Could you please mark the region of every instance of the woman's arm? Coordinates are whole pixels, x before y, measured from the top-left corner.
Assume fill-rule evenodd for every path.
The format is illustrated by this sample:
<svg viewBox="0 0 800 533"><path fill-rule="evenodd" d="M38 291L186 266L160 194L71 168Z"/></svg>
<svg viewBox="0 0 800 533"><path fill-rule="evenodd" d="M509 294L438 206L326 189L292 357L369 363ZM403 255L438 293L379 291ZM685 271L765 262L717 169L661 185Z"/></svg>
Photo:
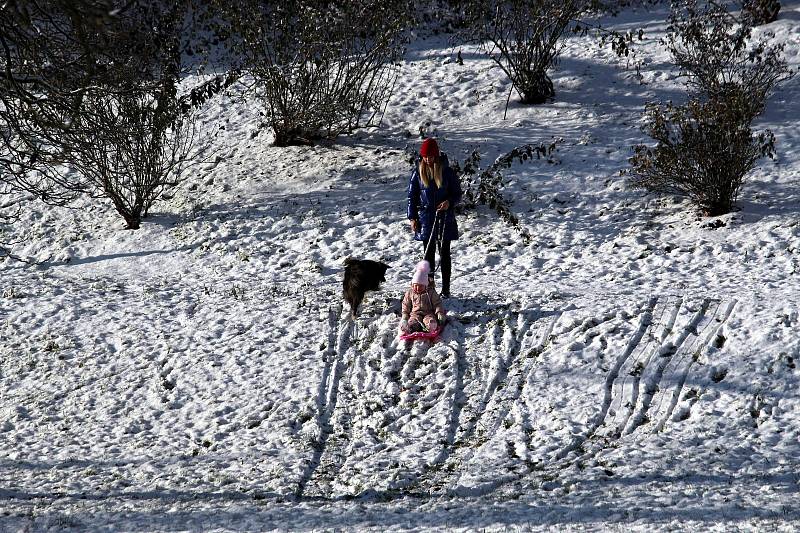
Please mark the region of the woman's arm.
<svg viewBox="0 0 800 533"><path fill-rule="evenodd" d="M418 216L420 196L420 188L418 176L418 170L415 169L412 173L409 182L407 190L408 197L407 200L407 218L410 220L417 220Z"/></svg>
<svg viewBox="0 0 800 533"><path fill-rule="evenodd" d="M460 184L459 178L451 167L447 167L448 173L448 187L449 207L452 207L459 203L463 194Z"/></svg>

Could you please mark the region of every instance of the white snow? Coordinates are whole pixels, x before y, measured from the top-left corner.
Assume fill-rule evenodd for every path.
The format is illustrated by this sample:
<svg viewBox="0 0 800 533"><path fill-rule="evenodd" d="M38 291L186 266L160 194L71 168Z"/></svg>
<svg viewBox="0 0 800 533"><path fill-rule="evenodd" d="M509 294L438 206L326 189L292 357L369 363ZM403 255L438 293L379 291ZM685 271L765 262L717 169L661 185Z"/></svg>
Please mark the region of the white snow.
<svg viewBox="0 0 800 533"><path fill-rule="evenodd" d="M682 82L659 43L666 14L664 9L608 19L618 29L645 27L643 83L589 36L570 36L554 78L556 99L542 106L526 107L512 101L502 120L510 82L476 48L462 47L463 67L445 38L421 39L411 45L381 128L343 137L331 146L275 148L254 104L226 95L212 102L202 115L202 153L174 198L158 205L139 231L127 231L108 205L59 210L36 204L4 236L16 254L40 265L8 260L0 265L0 527L1 531L478 530L794 531L800 528L800 429L798 308L800 133L800 76L780 86L757 125L777 134L779 158L760 162L741 193L741 211L714 219L699 219L684 199L628 191L620 174L634 145L648 140L638 128L645 101L681 99ZM454 244L454 297L445 301L452 320L438 344L397 342L400 298L422 253L405 220L405 189L410 169L404 149L418 145L418 127L428 121L453 161L479 148L485 165L517 145L562 139L553 164L542 160L512 166L505 191L532 244L484 207L460 216L461 238ZM351 255L390 263L383 290L369 295L355 326L341 300L342 260ZM794 69L800 66L800 3L783 1L779 20L769 25Z"/></svg>

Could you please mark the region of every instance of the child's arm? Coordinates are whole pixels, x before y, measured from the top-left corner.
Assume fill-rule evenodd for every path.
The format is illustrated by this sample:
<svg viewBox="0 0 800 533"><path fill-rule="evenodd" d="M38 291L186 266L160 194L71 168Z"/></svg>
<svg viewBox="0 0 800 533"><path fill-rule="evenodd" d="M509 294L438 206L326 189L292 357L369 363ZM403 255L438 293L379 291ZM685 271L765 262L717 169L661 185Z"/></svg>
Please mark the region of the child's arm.
<svg viewBox="0 0 800 533"><path fill-rule="evenodd" d="M436 290L432 289L432 295L431 302L434 308L438 318L440 316L443 317L446 315L446 311L444 308L441 298Z"/></svg>
<svg viewBox="0 0 800 533"><path fill-rule="evenodd" d="M403 298L401 307L402 317L403 319L407 320L410 316L412 308L412 304L411 300L410 291L406 291Z"/></svg>

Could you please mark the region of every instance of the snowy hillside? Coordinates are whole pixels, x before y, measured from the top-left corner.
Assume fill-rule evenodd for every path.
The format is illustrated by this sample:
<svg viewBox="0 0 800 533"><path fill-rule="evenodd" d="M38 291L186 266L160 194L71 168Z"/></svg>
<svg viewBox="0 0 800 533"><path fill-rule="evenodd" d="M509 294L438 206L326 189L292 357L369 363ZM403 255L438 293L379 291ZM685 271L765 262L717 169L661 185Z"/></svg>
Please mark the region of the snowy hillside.
<svg viewBox="0 0 800 533"><path fill-rule="evenodd" d="M644 27L647 38L641 48L643 82L591 37L570 36L554 77L556 100L530 108L511 101L506 121L503 115L510 84L500 70L473 48L462 47L463 66L444 37L421 39L411 45L381 128L343 137L330 146L274 148L255 108L229 95L212 100L202 116L203 149L188 181L136 231L128 231L110 207L59 210L36 205L6 235L14 253L39 265L8 260L0 265L0 531L397 530L716 530L791 531L800 528L800 333L800 187L800 75L781 86L756 124L777 134L778 159L762 161L743 189L739 212L710 220L697 217L686 200L626 190L621 174L635 144L649 141L638 127L645 102L681 98L683 84L657 40L665 28L666 11L625 13L610 22L619 29ZM485 206L459 216L461 238L453 244L453 298L446 300L451 322L438 344L398 342L399 302L422 252L406 222L407 150L419 147L419 126L427 122L452 160L462 161L477 148L485 165L520 144L559 141L553 162L538 160L512 166L504 192L531 239L530 245ZM343 260L350 256L382 260L390 265L383 291L369 295L354 326L340 300ZM786 1L778 20L761 29L775 32L793 69L800 66L800 1Z"/></svg>

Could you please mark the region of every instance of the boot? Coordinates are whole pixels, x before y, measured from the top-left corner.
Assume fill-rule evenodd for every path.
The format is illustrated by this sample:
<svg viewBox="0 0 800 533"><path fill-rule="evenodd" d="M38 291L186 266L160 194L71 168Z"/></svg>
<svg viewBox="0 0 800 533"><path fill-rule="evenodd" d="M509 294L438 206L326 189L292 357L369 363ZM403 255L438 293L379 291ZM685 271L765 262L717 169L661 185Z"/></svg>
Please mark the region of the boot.
<svg viewBox="0 0 800 533"><path fill-rule="evenodd" d="M444 299L449 298L450 298L451 294L450 293L450 285L449 280L447 281L443 281L442 288L442 290L440 294L440 297Z"/></svg>

